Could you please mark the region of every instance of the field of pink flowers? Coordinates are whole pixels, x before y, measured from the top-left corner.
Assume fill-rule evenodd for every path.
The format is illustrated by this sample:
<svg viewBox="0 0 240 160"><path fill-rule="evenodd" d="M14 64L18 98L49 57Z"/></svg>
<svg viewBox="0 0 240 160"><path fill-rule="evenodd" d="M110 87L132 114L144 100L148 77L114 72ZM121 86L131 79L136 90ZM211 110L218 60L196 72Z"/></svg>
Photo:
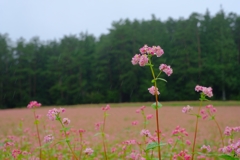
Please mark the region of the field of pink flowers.
<svg viewBox="0 0 240 160"><path fill-rule="evenodd" d="M133 154L142 154L139 149L144 142L141 132L144 128L149 131L153 135L155 130L154 113L151 107L147 106L144 110L144 115L148 118L147 123L144 123L144 117L142 112L137 113L142 106L125 106L122 104L117 107L113 107L108 110L108 115L105 123L106 145L106 149L109 159L132 159ZM39 145L37 131L34 123L33 110L25 108L23 109L18 109L4 110L0 111L1 126L0 135L0 159L14 159L15 154L17 159L39 159ZM72 148L79 159L104 159L102 137L95 134L99 132L96 127L96 124L103 121L104 110L102 110L100 105L91 106L65 106L65 112L60 114L64 117L71 119L69 126L70 128L67 132ZM54 121L49 120L47 116L48 111L54 107L41 107L35 110L38 118L39 134L42 147L41 159L75 159L64 142L65 136L61 130L61 124ZM167 153L171 148L178 137L174 136L173 132L177 126L184 128L189 135L183 137L186 144L182 146L186 149L191 149L195 124L195 117L184 114L181 107L164 106L159 111L161 134L162 141L167 144L162 147L163 153ZM221 139L216 126L212 120L202 118L199 122L199 127L197 143L198 151L204 145L208 145L212 147L212 151L217 151L221 146ZM216 118L223 133L226 126L233 127L238 126L240 122L239 115L240 111L240 107L232 107L227 106L223 107L217 107ZM55 138L49 143L44 142L44 136L51 135ZM94 149L92 155L87 155L86 148ZM197 112L197 108L194 108L192 112ZM178 150L179 146L174 149ZM226 143L229 139L225 139Z"/></svg>

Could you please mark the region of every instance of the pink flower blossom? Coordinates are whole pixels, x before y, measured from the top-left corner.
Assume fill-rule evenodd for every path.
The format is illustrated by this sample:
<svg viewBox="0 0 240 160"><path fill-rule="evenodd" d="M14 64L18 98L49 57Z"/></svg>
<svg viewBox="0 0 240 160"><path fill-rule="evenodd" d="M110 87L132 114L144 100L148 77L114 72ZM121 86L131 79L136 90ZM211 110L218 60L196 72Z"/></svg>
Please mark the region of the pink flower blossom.
<svg viewBox="0 0 240 160"><path fill-rule="evenodd" d="M155 49L155 53L157 57L161 57L164 53L163 49L159 46L158 46L153 49Z"/></svg>
<svg viewBox="0 0 240 160"><path fill-rule="evenodd" d="M133 65L135 65L139 63L141 55L139 54L135 54L135 55L132 59L131 61Z"/></svg>
<svg viewBox="0 0 240 160"><path fill-rule="evenodd" d="M153 86L149 88L148 87L149 92L153 95L155 95L155 94L159 95L161 93L157 90L159 89L154 86Z"/></svg>
<svg viewBox="0 0 240 160"><path fill-rule="evenodd" d="M203 153L211 152L211 149L209 145L208 146L204 145L200 148Z"/></svg>
<svg viewBox="0 0 240 160"><path fill-rule="evenodd" d="M47 114L47 117L51 120L53 121L57 119L55 118L61 113L65 112L65 109L63 108L58 109L54 108L50 110L49 110Z"/></svg>
<svg viewBox="0 0 240 160"><path fill-rule="evenodd" d="M188 104L185 108L184 106L182 110L183 113L187 113L191 111L192 109L193 111L193 107L190 107Z"/></svg>
<svg viewBox="0 0 240 160"><path fill-rule="evenodd" d="M102 107L102 110L105 111L110 110L110 105L108 104L107 103L106 107Z"/></svg>
<svg viewBox="0 0 240 160"><path fill-rule="evenodd" d="M70 120L67 118L63 118L62 122L64 126L66 126L70 124Z"/></svg>
<svg viewBox="0 0 240 160"><path fill-rule="evenodd" d="M41 106L41 103L39 103L36 101L31 101L27 106L27 108L31 109L32 108L36 108Z"/></svg>
<svg viewBox="0 0 240 160"><path fill-rule="evenodd" d="M15 158L17 158L18 155L22 153L21 152L19 149L13 149L12 152L12 156Z"/></svg>
<svg viewBox="0 0 240 160"><path fill-rule="evenodd" d="M186 144L189 145L191 145L191 142L188 140L186 140Z"/></svg>
<svg viewBox="0 0 240 160"><path fill-rule="evenodd" d="M146 116L147 120L149 120L153 118L153 114L149 114Z"/></svg>
<svg viewBox="0 0 240 160"><path fill-rule="evenodd" d="M200 92L198 91L202 91L202 93L203 93L210 98L211 97L213 96L212 89L211 87L207 87L196 85L195 90L195 91Z"/></svg>
<svg viewBox="0 0 240 160"><path fill-rule="evenodd" d="M45 143L49 143L53 141L54 140L54 136L50 134L51 135L48 135L44 137L44 141Z"/></svg>
<svg viewBox="0 0 240 160"><path fill-rule="evenodd" d="M99 130L99 129L102 123L103 125L103 122L97 122L95 125L95 129L98 130Z"/></svg>
<svg viewBox="0 0 240 160"><path fill-rule="evenodd" d="M148 137L152 135L151 134L149 130L143 129L142 131L141 129L140 135Z"/></svg>
<svg viewBox="0 0 240 160"><path fill-rule="evenodd" d="M134 121L133 120L132 125L137 125L138 123L138 121Z"/></svg>
<svg viewBox="0 0 240 160"><path fill-rule="evenodd" d="M84 151L85 154L88 155L92 155L94 151L92 151L94 150L90 148L86 148Z"/></svg>
<svg viewBox="0 0 240 160"><path fill-rule="evenodd" d="M79 129L78 132L81 133L85 133L87 131L83 129Z"/></svg>
<svg viewBox="0 0 240 160"><path fill-rule="evenodd" d="M147 55L143 55L140 57L139 64L140 66L144 66L148 63L148 59Z"/></svg>
<svg viewBox="0 0 240 160"><path fill-rule="evenodd" d="M173 71L171 67L166 65L167 64L162 64L159 66L159 70L160 70L164 72L169 76L173 73Z"/></svg>
<svg viewBox="0 0 240 160"><path fill-rule="evenodd" d="M143 47L139 49L140 53L143 54L147 53L148 46L146 45L143 46Z"/></svg>

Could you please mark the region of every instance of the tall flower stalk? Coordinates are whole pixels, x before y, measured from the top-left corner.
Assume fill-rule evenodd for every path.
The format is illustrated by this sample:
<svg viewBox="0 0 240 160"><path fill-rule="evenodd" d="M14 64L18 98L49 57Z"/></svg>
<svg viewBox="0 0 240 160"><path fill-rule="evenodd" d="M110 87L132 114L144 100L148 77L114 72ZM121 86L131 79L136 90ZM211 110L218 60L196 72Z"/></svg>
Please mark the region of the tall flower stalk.
<svg viewBox="0 0 240 160"><path fill-rule="evenodd" d="M78 159L72 148L70 144L70 140L69 140L67 132L70 129L65 126L68 126L70 124L70 120L67 118L65 118L61 119L60 114L61 113L65 112L65 109L63 108L58 109L54 108L55 109L49 110L47 115L49 119L53 121L55 120L59 121L62 127L61 131L63 131L66 139L66 142L69 148L71 153L73 154L71 155L75 158L74 159L78 160Z"/></svg>
<svg viewBox="0 0 240 160"><path fill-rule="evenodd" d="M159 74L156 76L153 69L153 65L151 61L151 58L154 56L161 57L164 53L163 49L159 46L155 46L149 47L146 45L143 46L143 47L139 49L139 50L141 54L135 54L131 61L133 65L137 65L138 64L143 67L144 66L149 66L151 71L152 75L153 78L151 82L154 84L152 87L148 88L149 92L154 96L155 96L155 103L151 106L155 109L156 119L156 130L157 134L158 142L156 146L158 149L158 158L161 159L161 154L160 139L160 133L158 109L159 107L160 109L161 105L158 101L158 95L161 93L158 91L157 84L157 80L161 80L166 82L167 81L161 78L158 78L162 72L164 72L169 76L171 75L173 71L170 66L165 65L167 64L162 64L159 66L159 70L160 70Z"/></svg>
<svg viewBox="0 0 240 160"><path fill-rule="evenodd" d="M202 102L208 100L206 97L206 96L210 98L211 97L213 96L212 89L211 87L205 87L197 85L195 88L195 91L200 92L201 92L200 95L200 104L197 115L196 114L196 118L197 118L195 127L194 136L192 150L192 155L191 160L195 159L194 158L195 153L193 152L195 152L195 148L197 136L198 128L198 123L199 119L201 116L200 117L200 113L202 106Z"/></svg>
<svg viewBox="0 0 240 160"><path fill-rule="evenodd" d="M33 109L34 119L35 120L34 123L36 127L38 139L39 147L40 148L39 151L39 158L42 159L42 154L41 145L42 147L41 142L40 135L38 126L39 122L39 120L37 118L36 114L35 109L40 107L41 105L41 103L39 103L36 101L32 101L28 104L27 108L32 109Z"/></svg>

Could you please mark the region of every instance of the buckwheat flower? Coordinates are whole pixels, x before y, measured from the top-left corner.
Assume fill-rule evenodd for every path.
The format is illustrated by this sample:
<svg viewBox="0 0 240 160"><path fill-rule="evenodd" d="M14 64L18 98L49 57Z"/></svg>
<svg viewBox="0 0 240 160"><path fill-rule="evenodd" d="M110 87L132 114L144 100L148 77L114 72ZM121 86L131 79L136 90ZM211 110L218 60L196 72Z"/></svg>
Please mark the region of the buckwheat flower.
<svg viewBox="0 0 240 160"><path fill-rule="evenodd" d="M32 108L36 108L41 106L41 103L39 103L36 101L31 101L27 106L27 108L31 109Z"/></svg>
<svg viewBox="0 0 240 160"><path fill-rule="evenodd" d="M106 105L106 107L102 107L102 110L105 111L109 110L110 109L110 105Z"/></svg>
<svg viewBox="0 0 240 160"><path fill-rule="evenodd" d="M140 66L144 66L148 63L148 59L147 55L143 55L140 57L139 64Z"/></svg>
<svg viewBox="0 0 240 160"><path fill-rule="evenodd" d="M159 70L160 70L164 72L169 76L173 73L173 71L171 67L166 65L167 64L162 64L159 66Z"/></svg>
<svg viewBox="0 0 240 160"><path fill-rule="evenodd" d="M143 129L140 133L140 135L148 137L152 135L151 134L149 130Z"/></svg>
<svg viewBox="0 0 240 160"><path fill-rule="evenodd" d="M187 113L193 110L193 107L192 107L188 105L185 107L183 107L182 111L183 113Z"/></svg>
<svg viewBox="0 0 240 160"><path fill-rule="evenodd" d="M50 143L54 140L54 136L51 134L44 137L44 142L46 143Z"/></svg>
<svg viewBox="0 0 240 160"><path fill-rule="evenodd" d="M13 149L12 152L12 156L15 158L17 158L18 155L22 153L21 152L19 149Z"/></svg>
<svg viewBox="0 0 240 160"><path fill-rule="evenodd" d="M199 92L200 90L201 92L203 87L199 85L196 85L195 90L195 91Z"/></svg>
<svg viewBox="0 0 240 160"><path fill-rule="evenodd" d="M70 120L67 118L63 118L62 122L64 126L66 126L70 124Z"/></svg>
<svg viewBox="0 0 240 160"><path fill-rule="evenodd" d="M83 129L79 129L78 132L81 133L85 133L87 131Z"/></svg>
<svg viewBox="0 0 240 160"><path fill-rule="evenodd" d="M212 89L211 87L203 87L202 90L203 93L210 98L211 97L213 96Z"/></svg>
<svg viewBox="0 0 240 160"><path fill-rule="evenodd" d="M138 123L138 121L134 121L133 120L132 125L137 125Z"/></svg>
<svg viewBox="0 0 240 160"><path fill-rule="evenodd" d="M135 65L139 63L141 55L139 54L135 54L131 61L132 64Z"/></svg>
<svg viewBox="0 0 240 160"><path fill-rule="evenodd" d="M148 87L149 92L153 95L155 95L155 94L159 95L161 93L157 90L159 89L154 86L153 86L149 88Z"/></svg>
<svg viewBox="0 0 240 160"><path fill-rule="evenodd" d="M56 120L56 116L60 114L60 111L55 108L54 108L50 110L49 110L47 114L47 116L49 119L53 121Z"/></svg>
<svg viewBox="0 0 240 160"><path fill-rule="evenodd" d="M143 54L147 53L148 46L146 45L143 46L143 47L139 49L140 53Z"/></svg>
<svg viewBox="0 0 240 160"><path fill-rule="evenodd" d="M94 151L92 151L94 150L90 148L86 148L84 151L85 154L88 155L92 155Z"/></svg>
<svg viewBox="0 0 240 160"><path fill-rule="evenodd" d="M138 109L137 108L136 113L140 113L140 109Z"/></svg>
<svg viewBox="0 0 240 160"><path fill-rule="evenodd" d="M208 146L204 145L200 148L203 153L211 152L211 149L209 145Z"/></svg>
<svg viewBox="0 0 240 160"><path fill-rule="evenodd" d="M98 130L99 130L99 129L102 123L103 125L103 122L97 122L95 125L95 129Z"/></svg>
<svg viewBox="0 0 240 160"><path fill-rule="evenodd" d="M191 145L191 142L188 140L186 140L186 144L189 145Z"/></svg>
<svg viewBox="0 0 240 160"><path fill-rule="evenodd" d="M153 114L150 114L145 117L149 120L153 118Z"/></svg>
<svg viewBox="0 0 240 160"><path fill-rule="evenodd" d="M227 126L225 129L224 134L228 136L230 136L231 135L233 130L232 129L232 128Z"/></svg>
<svg viewBox="0 0 240 160"><path fill-rule="evenodd" d="M144 106L140 107L140 110L143 111L146 107L147 106Z"/></svg>
<svg viewBox="0 0 240 160"><path fill-rule="evenodd" d="M161 57L164 53L163 49L159 46L158 45L155 49L155 53L157 57Z"/></svg>
<svg viewBox="0 0 240 160"><path fill-rule="evenodd" d="M168 140L168 144L171 144L169 145L173 144L173 139L171 138L169 139Z"/></svg>

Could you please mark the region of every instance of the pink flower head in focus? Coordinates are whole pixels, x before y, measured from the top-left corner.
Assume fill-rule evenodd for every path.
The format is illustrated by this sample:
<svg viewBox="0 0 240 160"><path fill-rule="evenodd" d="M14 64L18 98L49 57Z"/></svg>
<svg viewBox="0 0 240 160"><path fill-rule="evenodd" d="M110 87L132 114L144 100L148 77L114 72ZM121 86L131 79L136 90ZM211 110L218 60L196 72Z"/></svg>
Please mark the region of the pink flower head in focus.
<svg viewBox="0 0 240 160"><path fill-rule="evenodd" d="M149 92L153 95L155 95L155 94L159 95L161 93L157 90L159 89L154 86L153 86L149 88L148 87Z"/></svg>
<svg viewBox="0 0 240 160"><path fill-rule="evenodd" d="M141 56L139 62L140 67L141 66L145 66L148 62L148 59L147 54L146 56L145 54Z"/></svg>
<svg viewBox="0 0 240 160"><path fill-rule="evenodd" d="M131 61L133 65L135 65L139 63L141 55L139 54L135 54L135 55L132 59Z"/></svg>
<svg viewBox="0 0 240 160"><path fill-rule="evenodd" d="M36 101L31 101L27 106L27 108L31 109L32 108L37 108L41 106L41 103L39 103Z"/></svg>
<svg viewBox="0 0 240 160"><path fill-rule="evenodd" d="M162 64L159 66L159 70L160 70L164 72L169 76L173 73L173 71L171 67L166 65L167 64Z"/></svg>
<svg viewBox="0 0 240 160"><path fill-rule="evenodd" d="M143 46L143 47L139 49L140 53L143 54L147 53L148 46L146 45Z"/></svg>

